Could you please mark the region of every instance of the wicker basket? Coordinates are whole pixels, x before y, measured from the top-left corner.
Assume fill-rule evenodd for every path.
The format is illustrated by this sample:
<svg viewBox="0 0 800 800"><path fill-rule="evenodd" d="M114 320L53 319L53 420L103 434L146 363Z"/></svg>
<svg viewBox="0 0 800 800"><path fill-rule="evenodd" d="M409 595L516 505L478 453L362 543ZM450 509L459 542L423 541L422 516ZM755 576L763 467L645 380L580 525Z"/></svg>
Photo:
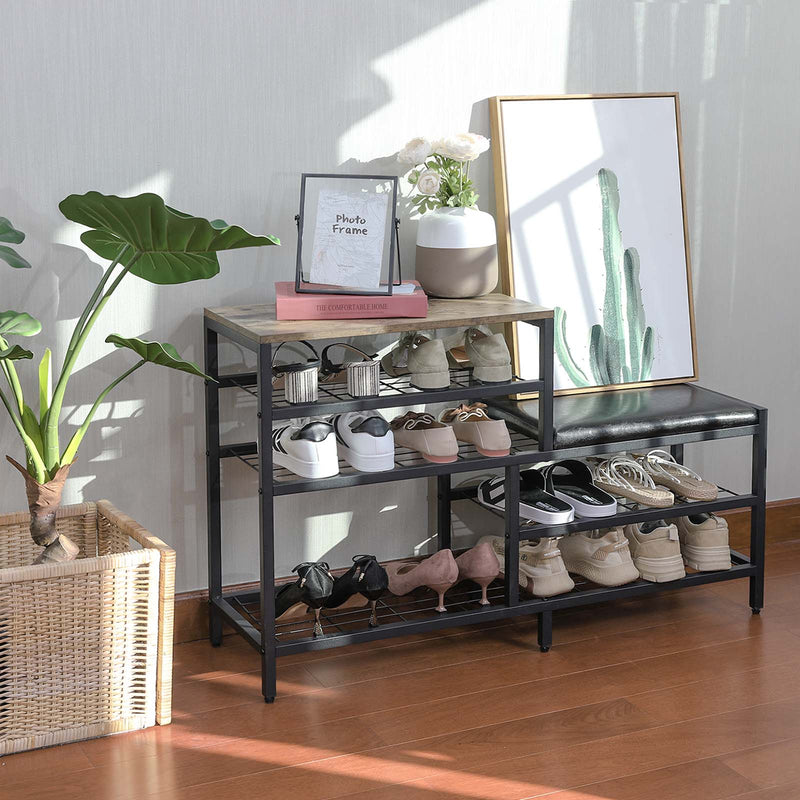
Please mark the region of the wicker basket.
<svg viewBox="0 0 800 800"><path fill-rule="evenodd" d="M61 507L57 515L57 527L81 547L78 559L64 564L30 566L32 560L41 550L30 538L28 512L0 516L0 755L169 723L171 716L171 687L175 552L106 501Z"/></svg>

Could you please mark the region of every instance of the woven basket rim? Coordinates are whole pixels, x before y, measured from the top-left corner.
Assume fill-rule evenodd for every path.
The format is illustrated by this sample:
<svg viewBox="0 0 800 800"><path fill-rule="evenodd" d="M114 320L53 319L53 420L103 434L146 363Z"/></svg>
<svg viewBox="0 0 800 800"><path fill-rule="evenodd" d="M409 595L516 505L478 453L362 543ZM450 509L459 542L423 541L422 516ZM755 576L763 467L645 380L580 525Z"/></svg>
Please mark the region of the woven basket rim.
<svg viewBox="0 0 800 800"><path fill-rule="evenodd" d="M174 551L127 515L122 514L107 499L60 506L56 509L56 519L90 515L94 517L96 527L99 515L106 518L140 544L142 548L98 556L92 556L58 564L20 565L22 566L0 568L0 584L15 582L46 579L138 565L149 560L158 560L163 556L174 555ZM0 536L4 526L24 524L30 520L30 511L22 511L0 515Z"/></svg>

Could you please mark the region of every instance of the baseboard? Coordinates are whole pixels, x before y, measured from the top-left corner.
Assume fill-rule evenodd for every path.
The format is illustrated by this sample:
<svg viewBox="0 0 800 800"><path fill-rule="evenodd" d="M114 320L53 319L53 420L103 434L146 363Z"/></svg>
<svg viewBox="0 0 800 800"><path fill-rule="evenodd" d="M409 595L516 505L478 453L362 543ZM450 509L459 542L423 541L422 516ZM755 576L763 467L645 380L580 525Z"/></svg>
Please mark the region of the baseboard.
<svg viewBox="0 0 800 800"><path fill-rule="evenodd" d="M206 589L175 594L174 643L187 642L205 638L208 634L208 594ZM785 499L767 503L767 542L772 543L800 539L800 498ZM740 551L749 547L750 531L750 509L737 509L720 514L728 520L731 547ZM225 587L227 591L245 592L257 590L257 582Z"/></svg>

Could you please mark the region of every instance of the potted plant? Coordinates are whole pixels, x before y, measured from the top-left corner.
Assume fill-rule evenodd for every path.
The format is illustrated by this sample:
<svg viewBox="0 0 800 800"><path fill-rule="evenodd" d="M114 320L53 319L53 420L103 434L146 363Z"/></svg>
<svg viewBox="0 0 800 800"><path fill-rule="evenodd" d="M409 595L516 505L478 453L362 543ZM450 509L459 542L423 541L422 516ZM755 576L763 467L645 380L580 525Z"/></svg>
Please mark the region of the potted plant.
<svg viewBox="0 0 800 800"><path fill-rule="evenodd" d="M238 226L229 226L221 220L208 221L170 208L155 193L126 198L90 192L83 195L70 195L58 205L65 218L89 227L81 236L82 242L98 255L111 261L78 319L51 393L51 351L45 348L38 367L38 415L25 399L15 363L33 357L33 352L10 340L17 336L30 337L40 332L41 324L25 311L0 311L0 366L8 385L8 394L0 387L0 398L22 441L25 452L25 466L6 456L24 477L31 517L30 530L35 543L43 547L35 563L70 561L76 557L78 549L68 536L56 532L55 517L65 482L83 438L100 404L123 380L147 364L155 364L208 379L197 365L182 358L171 344L126 337L112 332L105 340L116 347L132 351L138 359L100 392L80 427L62 449L59 434L59 420L70 377L89 334L116 289L129 274L162 286L210 278L220 272L217 251L280 244L275 236L254 236ZM9 244L21 244L25 235L4 218L0 220L0 258L15 269L31 267Z"/></svg>
<svg viewBox="0 0 800 800"><path fill-rule="evenodd" d="M59 206L66 218L90 228L80 236L85 245L110 263L79 317L59 369L54 369L50 351L45 348L38 365L38 404L26 401L17 367L34 356L15 338L35 336L43 327L28 312L0 311L0 399L24 446L25 465L8 458L24 478L29 511L0 515L0 755L171 722L172 632L175 551L104 500L60 507L63 485L99 405L127 376L151 363L208 379L197 365L183 358L171 344L109 334L105 341L135 354L135 361L99 393L83 423L65 443L59 440L59 418L71 375L88 336L117 287L129 274L161 285L211 278L219 271L217 251L278 244L274 236L256 236L220 220L210 221L171 209L154 193L124 198L91 192L67 197ZM31 266L13 247L25 239L6 218L0 218L0 259L16 270Z"/></svg>
<svg viewBox="0 0 800 800"><path fill-rule="evenodd" d="M475 297L487 294L495 288L498 277L495 222L491 215L476 208L478 197L469 176L470 163L489 148L489 140L477 134L465 133L446 137L432 143L424 138L411 139L398 154L398 160L412 169L407 176L416 193L411 203L421 215L417 236L416 259L416 277L427 293L440 297L453 298Z"/></svg>

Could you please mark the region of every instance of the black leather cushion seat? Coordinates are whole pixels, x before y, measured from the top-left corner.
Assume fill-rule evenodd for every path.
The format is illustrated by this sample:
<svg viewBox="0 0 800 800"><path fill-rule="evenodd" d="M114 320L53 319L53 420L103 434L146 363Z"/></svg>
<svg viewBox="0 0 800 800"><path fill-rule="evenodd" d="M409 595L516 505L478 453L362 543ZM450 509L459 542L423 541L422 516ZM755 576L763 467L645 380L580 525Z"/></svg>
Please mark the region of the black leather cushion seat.
<svg viewBox="0 0 800 800"><path fill-rule="evenodd" d="M692 384L677 384L668 386L573 395L563 395L554 397L554 445L555 449L648 438L684 432L694 432L756 424L758 407ZM488 402L491 416L505 419L517 429L536 435L538 422L538 400L496 400Z"/></svg>

